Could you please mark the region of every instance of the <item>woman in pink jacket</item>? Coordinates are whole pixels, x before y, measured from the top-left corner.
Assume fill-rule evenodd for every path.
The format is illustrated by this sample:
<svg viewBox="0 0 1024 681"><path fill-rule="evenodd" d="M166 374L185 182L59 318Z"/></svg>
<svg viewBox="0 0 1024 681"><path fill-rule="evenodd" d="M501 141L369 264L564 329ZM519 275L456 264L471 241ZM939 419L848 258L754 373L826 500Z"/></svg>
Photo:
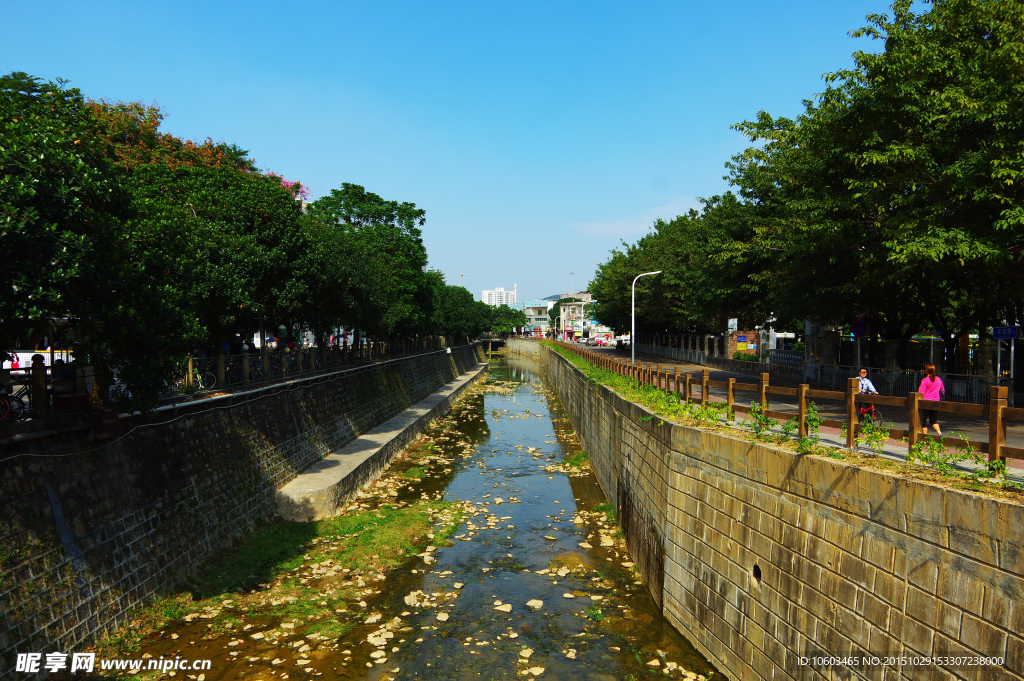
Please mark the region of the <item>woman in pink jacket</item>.
<svg viewBox="0 0 1024 681"><path fill-rule="evenodd" d="M935 365L930 363L925 365L926 376L921 381L919 388L923 400L936 402L941 400L944 395L944 386L941 378L937 377ZM927 435L927 425L931 425L937 435L942 435L937 419L937 411L933 409L923 409L921 421L922 433Z"/></svg>

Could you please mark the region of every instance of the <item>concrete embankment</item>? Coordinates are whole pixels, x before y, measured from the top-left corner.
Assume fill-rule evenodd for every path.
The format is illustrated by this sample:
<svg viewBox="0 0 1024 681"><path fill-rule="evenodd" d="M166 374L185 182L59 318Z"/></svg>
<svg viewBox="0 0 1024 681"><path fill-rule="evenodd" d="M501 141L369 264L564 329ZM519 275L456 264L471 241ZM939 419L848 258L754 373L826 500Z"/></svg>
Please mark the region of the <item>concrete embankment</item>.
<svg viewBox="0 0 1024 681"><path fill-rule="evenodd" d="M189 402L171 410L121 419L123 435L103 443L92 441L85 430L7 444L0 452L0 520L0 613L0 676L13 672L16 652L70 651L125 622L132 610L196 573L209 556L276 512L275 493L308 466L338 452L361 435L403 412L477 365L483 357L478 344L401 358L345 371L313 375L217 399Z"/></svg>
<svg viewBox="0 0 1024 681"><path fill-rule="evenodd" d="M481 363L428 397L364 434L338 452L330 454L303 471L276 493L277 514L288 520L303 521L323 519L337 515L344 504L351 500L362 487L376 479L410 442L416 439L433 420L448 411L464 390L486 371L487 363Z"/></svg>
<svg viewBox="0 0 1024 681"><path fill-rule="evenodd" d="M581 440L607 497L616 500L630 551L666 616L732 679L1024 679L1024 506L857 466L856 462L805 456L730 434L664 422L606 388L591 383L563 357L545 347L541 351L546 372Z"/></svg>

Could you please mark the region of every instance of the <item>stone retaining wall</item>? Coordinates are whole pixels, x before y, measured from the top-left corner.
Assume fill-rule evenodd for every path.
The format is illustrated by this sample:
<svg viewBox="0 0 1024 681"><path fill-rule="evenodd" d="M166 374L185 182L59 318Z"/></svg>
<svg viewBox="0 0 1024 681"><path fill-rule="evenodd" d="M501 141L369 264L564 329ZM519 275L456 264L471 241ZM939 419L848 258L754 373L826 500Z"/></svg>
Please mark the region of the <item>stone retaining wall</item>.
<svg viewBox="0 0 1024 681"><path fill-rule="evenodd" d="M566 359L546 347L541 354L548 374L610 500L629 498L643 519L646 536L631 540L657 554L655 543L662 542L663 586L652 585L666 617L732 679L941 679L1016 680L1024 679L1024 505L1000 501L859 467L853 462L802 456L730 435L662 422L643 408L586 379ZM925 657L1002 657L1001 665L923 664L813 666L799 658L887 656Z"/></svg>
<svg viewBox="0 0 1024 681"><path fill-rule="evenodd" d="M0 454L0 677L13 672L15 652L68 651L123 624L133 609L196 573L208 557L275 512L274 493L307 466L420 401L477 364L483 355L478 344L416 355L348 370L305 377L224 398L186 403L173 409L121 419L122 436L101 444L86 430L6 444Z"/></svg>

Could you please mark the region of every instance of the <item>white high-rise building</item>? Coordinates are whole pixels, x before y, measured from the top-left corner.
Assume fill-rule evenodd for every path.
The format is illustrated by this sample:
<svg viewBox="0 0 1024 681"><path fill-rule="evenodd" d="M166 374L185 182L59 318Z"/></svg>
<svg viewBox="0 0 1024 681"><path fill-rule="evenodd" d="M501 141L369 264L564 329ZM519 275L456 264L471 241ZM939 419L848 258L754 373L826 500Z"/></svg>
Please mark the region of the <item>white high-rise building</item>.
<svg viewBox="0 0 1024 681"><path fill-rule="evenodd" d="M501 287L491 290L483 290L481 300L487 304L498 307L503 304L511 306L515 306L517 302L517 283L511 291L507 291Z"/></svg>

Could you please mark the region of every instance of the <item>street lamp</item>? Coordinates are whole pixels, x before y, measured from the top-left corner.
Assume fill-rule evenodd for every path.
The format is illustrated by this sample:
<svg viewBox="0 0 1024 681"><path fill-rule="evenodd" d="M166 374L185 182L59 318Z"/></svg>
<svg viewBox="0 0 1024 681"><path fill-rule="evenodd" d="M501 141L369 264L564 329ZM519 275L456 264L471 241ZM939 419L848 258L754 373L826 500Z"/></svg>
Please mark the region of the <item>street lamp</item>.
<svg viewBox="0 0 1024 681"><path fill-rule="evenodd" d="M631 362L635 365L635 291L636 281L643 276L656 275L661 273L661 271L654 271L637 275L634 279L632 285L632 296L631 319L631 337L630 341L631 353Z"/></svg>
<svg viewBox="0 0 1024 681"><path fill-rule="evenodd" d="M558 333L562 333L562 325L561 321L562 319L562 315L558 315L556 318L557 322Z"/></svg>
<svg viewBox="0 0 1024 681"><path fill-rule="evenodd" d="M575 293L574 284L574 277L575 273L574 272L570 272L571 278L571 289L570 293L573 294Z"/></svg>
<svg viewBox="0 0 1024 681"><path fill-rule="evenodd" d="M464 279L466 275L465 273L460 274L460 275L462 279L462 287L465 288L464 283Z"/></svg>

